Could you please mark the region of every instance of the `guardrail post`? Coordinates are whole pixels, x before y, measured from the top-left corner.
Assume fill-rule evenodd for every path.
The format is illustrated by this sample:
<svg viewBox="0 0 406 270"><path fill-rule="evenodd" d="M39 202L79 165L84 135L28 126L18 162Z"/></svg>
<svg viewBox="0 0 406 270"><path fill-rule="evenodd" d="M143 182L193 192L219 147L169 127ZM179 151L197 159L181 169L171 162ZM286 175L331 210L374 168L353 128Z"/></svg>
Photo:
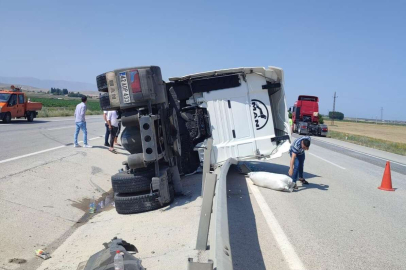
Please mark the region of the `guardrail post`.
<svg viewBox="0 0 406 270"><path fill-rule="evenodd" d="M213 261L210 260L206 263L197 262L193 262L193 260L194 259L190 258L188 260L188 270L213 270Z"/></svg>
<svg viewBox="0 0 406 270"><path fill-rule="evenodd" d="M205 179L205 186L203 194L203 198L200 217L196 247L197 250L207 250L207 244L209 232L210 222L214 195L217 178L216 174L207 173Z"/></svg>
<svg viewBox="0 0 406 270"><path fill-rule="evenodd" d="M206 174L210 172L211 158L211 153L213 142L213 137L212 139L211 137L207 139L206 149L204 151L204 160L203 164L202 181L202 187L201 196L203 196L203 194L205 186Z"/></svg>

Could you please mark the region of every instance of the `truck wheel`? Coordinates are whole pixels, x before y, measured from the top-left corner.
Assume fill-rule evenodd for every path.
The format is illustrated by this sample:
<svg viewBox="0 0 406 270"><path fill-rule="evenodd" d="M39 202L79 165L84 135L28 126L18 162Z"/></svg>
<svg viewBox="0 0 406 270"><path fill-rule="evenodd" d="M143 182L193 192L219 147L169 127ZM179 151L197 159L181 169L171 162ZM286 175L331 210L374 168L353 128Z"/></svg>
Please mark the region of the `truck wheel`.
<svg viewBox="0 0 406 270"><path fill-rule="evenodd" d="M150 211L158 209L166 205L161 206L158 200L158 192L154 192L152 193L148 193L140 195L128 194L121 194L119 193L115 194L115 206L117 213L122 214L133 214ZM170 192L171 202L173 201L174 195L174 189L171 184L169 187Z"/></svg>
<svg viewBox="0 0 406 270"><path fill-rule="evenodd" d="M8 111L8 114L7 112L3 118L3 122L6 123L10 123L11 121L11 115Z"/></svg>
<svg viewBox="0 0 406 270"><path fill-rule="evenodd" d="M27 121L29 122L33 122L34 118L34 113L33 112L29 112L27 116Z"/></svg>
<svg viewBox="0 0 406 270"><path fill-rule="evenodd" d="M134 174L125 172L121 172L116 174L111 177L112 186L115 193L125 194L130 193L138 193L148 191L151 189L151 181L155 174L154 170L149 170L147 171L138 171Z"/></svg>

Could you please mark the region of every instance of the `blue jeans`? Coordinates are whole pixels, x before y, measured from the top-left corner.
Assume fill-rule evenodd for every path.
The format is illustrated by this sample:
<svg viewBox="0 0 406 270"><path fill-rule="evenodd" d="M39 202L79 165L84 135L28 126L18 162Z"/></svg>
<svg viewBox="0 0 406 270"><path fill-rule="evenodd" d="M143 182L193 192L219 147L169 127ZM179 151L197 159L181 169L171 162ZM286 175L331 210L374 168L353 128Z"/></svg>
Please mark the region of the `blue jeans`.
<svg viewBox="0 0 406 270"><path fill-rule="evenodd" d="M78 143L78 141L77 140L80 129L83 131L84 137L84 145L87 145L87 133L86 122L76 122L76 128L74 136L74 144L77 145Z"/></svg>
<svg viewBox="0 0 406 270"><path fill-rule="evenodd" d="M296 155L296 157L294 162L294 166L292 178L293 182L297 183L298 178L303 178L303 172L305 157L305 153L301 154L303 155ZM292 157L292 151L289 151L290 156Z"/></svg>

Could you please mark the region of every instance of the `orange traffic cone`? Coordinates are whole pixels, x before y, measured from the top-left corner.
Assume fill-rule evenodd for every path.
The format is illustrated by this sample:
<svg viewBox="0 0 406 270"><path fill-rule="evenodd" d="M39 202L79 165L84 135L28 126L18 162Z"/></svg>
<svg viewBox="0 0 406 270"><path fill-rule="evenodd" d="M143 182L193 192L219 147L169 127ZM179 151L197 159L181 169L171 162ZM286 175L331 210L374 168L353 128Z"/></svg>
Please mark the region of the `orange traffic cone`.
<svg viewBox="0 0 406 270"><path fill-rule="evenodd" d="M394 191L396 190L392 188L391 172L390 169L390 163L391 162L387 161L383 177L382 182L380 187L378 187L379 189L389 191Z"/></svg>

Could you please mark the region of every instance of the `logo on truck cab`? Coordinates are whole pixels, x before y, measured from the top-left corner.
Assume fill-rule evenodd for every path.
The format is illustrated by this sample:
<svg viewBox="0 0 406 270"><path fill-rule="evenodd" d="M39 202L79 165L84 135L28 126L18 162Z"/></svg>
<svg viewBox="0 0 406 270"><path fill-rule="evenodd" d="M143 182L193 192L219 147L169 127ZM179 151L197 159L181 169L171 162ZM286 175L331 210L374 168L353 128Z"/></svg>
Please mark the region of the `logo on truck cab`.
<svg viewBox="0 0 406 270"><path fill-rule="evenodd" d="M124 103L131 103L130 94L129 88L127 80L126 72L120 72L119 74L119 78L121 86L123 99Z"/></svg>
<svg viewBox="0 0 406 270"><path fill-rule="evenodd" d="M254 118L254 123L257 131L261 129L266 125L268 121L269 113L268 109L265 104L261 101L256 99L252 99L251 101L253 114Z"/></svg>

